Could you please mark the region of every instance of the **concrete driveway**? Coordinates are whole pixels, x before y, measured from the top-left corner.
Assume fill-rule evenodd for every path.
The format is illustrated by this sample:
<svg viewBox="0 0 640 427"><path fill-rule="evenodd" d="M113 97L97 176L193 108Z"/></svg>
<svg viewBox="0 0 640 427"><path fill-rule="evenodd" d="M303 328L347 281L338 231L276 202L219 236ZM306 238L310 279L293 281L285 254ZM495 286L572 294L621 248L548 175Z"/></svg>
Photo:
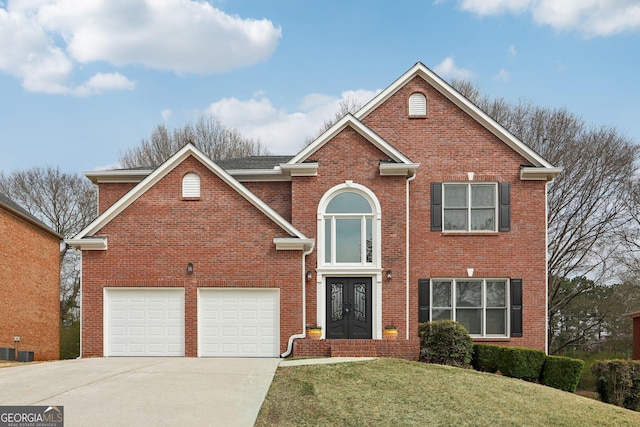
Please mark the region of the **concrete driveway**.
<svg viewBox="0 0 640 427"><path fill-rule="evenodd" d="M64 427L85 426L153 426L157 425L186 426L253 426L280 359L162 358L90 358L86 359L39 363L0 369L0 405L31 405L64 406Z"/></svg>

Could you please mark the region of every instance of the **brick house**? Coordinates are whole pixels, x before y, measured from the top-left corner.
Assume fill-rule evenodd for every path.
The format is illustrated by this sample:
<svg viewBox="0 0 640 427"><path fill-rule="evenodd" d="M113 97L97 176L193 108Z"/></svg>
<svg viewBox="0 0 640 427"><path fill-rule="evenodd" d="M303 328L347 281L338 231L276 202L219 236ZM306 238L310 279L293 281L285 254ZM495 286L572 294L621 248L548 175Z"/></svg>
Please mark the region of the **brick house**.
<svg viewBox="0 0 640 427"><path fill-rule="evenodd" d="M546 350L546 184L560 172L476 107L420 62L353 115L349 114L295 156L275 156L213 161L188 144L155 170L115 170L86 173L99 189L99 217L69 243L83 251L82 313L82 356L152 355L203 356L376 355L415 359L418 355L418 322L446 318L462 321L476 341ZM400 332L397 341L382 340L384 326L394 324ZM310 324L322 325L322 340L310 340L305 331Z"/></svg>
<svg viewBox="0 0 640 427"><path fill-rule="evenodd" d="M32 352L35 360L54 360L60 358L60 244L62 237L34 217L6 196L0 193L0 260L0 335L0 348ZM14 343L14 337L20 337L20 342Z"/></svg>

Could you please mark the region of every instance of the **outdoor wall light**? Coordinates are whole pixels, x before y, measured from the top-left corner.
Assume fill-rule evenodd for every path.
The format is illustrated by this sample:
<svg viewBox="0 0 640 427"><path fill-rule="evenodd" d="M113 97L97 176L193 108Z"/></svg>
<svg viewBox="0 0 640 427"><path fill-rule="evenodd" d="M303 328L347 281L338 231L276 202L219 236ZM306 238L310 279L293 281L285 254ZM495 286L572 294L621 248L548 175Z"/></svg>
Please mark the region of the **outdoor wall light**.
<svg viewBox="0 0 640 427"><path fill-rule="evenodd" d="M194 270L194 268L193 263L188 263L187 268L187 273L190 274L188 275L193 274Z"/></svg>
<svg viewBox="0 0 640 427"><path fill-rule="evenodd" d="M311 281L312 279L312 271L310 270L309 269L306 273L306 279L307 281Z"/></svg>
<svg viewBox="0 0 640 427"><path fill-rule="evenodd" d="M390 269L389 268L386 272L386 277L389 282L392 278L392 270Z"/></svg>

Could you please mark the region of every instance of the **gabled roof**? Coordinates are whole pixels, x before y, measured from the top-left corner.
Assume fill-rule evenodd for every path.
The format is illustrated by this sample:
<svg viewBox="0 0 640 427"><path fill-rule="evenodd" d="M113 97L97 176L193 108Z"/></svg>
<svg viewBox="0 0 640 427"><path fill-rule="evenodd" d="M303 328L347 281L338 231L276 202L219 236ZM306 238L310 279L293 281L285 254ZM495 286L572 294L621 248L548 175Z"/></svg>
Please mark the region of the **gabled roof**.
<svg viewBox="0 0 640 427"><path fill-rule="evenodd" d="M23 208L3 193L0 193L0 208L5 210L13 215L30 224L58 239L62 241L63 237L58 233L36 218Z"/></svg>
<svg viewBox="0 0 640 427"><path fill-rule="evenodd" d="M390 162L385 161L381 163L380 172L384 175L398 174L409 175L413 175L419 166L390 144L350 113L349 113L332 126L285 164L280 165L284 169L292 169L308 160L311 156L344 129L348 127L352 128L386 155L389 157Z"/></svg>
<svg viewBox="0 0 640 427"><path fill-rule="evenodd" d="M288 237L273 239L277 246L284 239L288 245L287 249L291 249L292 244L298 249L312 247L314 240L308 238L280 215L251 192L222 168L211 160L192 144L187 144L164 163L150 173L127 193L98 217L75 237L65 241L70 245L84 249L107 249L106 238L94 235L164 177L177 166L190 156L194 157L203 164L211 171L280 227Z"/></svg>
<svg viewBox="0 0 640 427"><path fill-rule="evenodd" d="M419 76L452 102L514 150L534 165L535 169L544 168L546 173L535 174L528 171L528 178L523 175L523 179L537 179L533 176L548 176L553 177L561 172L562 168L556 168L489 116L423 64L418 62L393 83L381 92L353 115L359 120L363 119L415 77Z"/></svg>

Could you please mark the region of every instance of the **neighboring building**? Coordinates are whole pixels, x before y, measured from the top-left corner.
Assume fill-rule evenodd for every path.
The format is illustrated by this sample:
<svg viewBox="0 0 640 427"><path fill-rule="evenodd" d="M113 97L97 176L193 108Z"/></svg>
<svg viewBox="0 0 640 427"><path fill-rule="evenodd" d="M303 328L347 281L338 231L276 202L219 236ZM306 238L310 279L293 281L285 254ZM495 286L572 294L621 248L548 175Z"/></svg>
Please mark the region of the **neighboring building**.
<svg viewBox="0 0 640 427"><path fill-rule="evenodd" d="M34 217L6 196L0 193L0 303L0 348L9 348L33 353L35 360L49 360L60 359L60 245L62 237ZM19 342L14 342L14 337L19 337Z"/></svg>
<svg viewBox="0 0 640 427"><path fill-rule="evenodd" d="M155 170L116 170L86 173L99 188L99 217L68 243L83 250L82 314L82 356L151 355L204 356L373 355L418 358L418 323L431 319L456 319L465 325L476 341L546 350L546 184L560 172L453 89L420 62L353 115L347 115L295 156L255 157L214 162L189 144ZM382 340L384 325L397 325L400 334L396 341ZM305 325L322 325L322 340L306 338Z"/></svg>
<svg viewBox="0 0 640 427"><path fill-rule="evenodd" d="M640 308L635 309L630 312L623 314L623 316L630 317L632 320L632 339L633 343L632 354L632 360L640 360Z"/></svg>

